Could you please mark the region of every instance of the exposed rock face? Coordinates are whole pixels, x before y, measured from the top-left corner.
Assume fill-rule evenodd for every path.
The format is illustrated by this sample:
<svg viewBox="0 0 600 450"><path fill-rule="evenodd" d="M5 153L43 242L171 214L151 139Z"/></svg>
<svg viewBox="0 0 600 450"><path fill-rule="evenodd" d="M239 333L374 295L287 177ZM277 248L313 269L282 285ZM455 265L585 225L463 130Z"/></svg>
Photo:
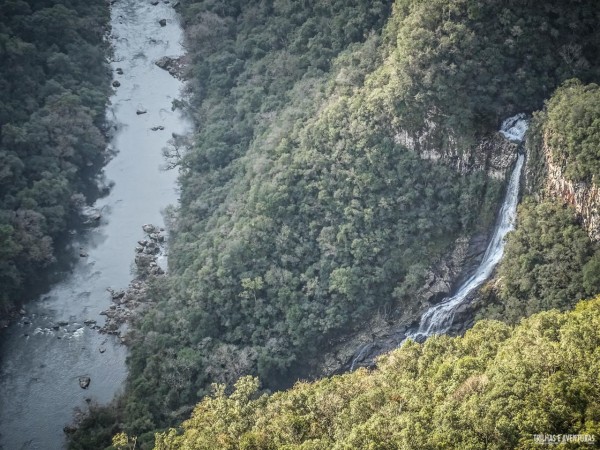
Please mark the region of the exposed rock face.
<svg viewBox="0 0 600 450"><path fill-rule="evenodd" d="M187 63L186 56L175 57L171 57L165 56L157 60L155 64L162 69L167 71L173 76L181 80L185 80L185 70Z"/></svg>
<svg viewBox="0 0 600 450"><path fill-rule="evenodd" d="M471 237L464 236L457 239L451 252L432 265L427 271L424 284L417 292L417 297L402 311L382 311L366 324L362 324L354 334L330 342L330 350L319 363L319 367L310 368L307 377L329 375L355 369L360 366L370 367L375 365L378 356L399 346L410 330L418 324L422 314L426 309L448 297L456 287L469 277L480 262L486 249L489 237L485 232ZM421 158L439 162L448 165L461 174L466 174L481 171L485 172L490 179L505 180L518 157L518 144L508 139L499 132L486 136L475 145L469 145L450 135L441 140L437 135L439 131L434 121L426 121L424 128L418 133L400 132L395 135L395 142L419 154ZM465 326L472 326L473 311L470 302L466 302L465 307L456 312L458 323L450 332L462 332ZM443 143L436 146L435 142Z"/></svg>
<svg viewBox="0 0 600 450"><path fill-rule="evenodd" d="M548 146L546 136L544 136L542 148L546 164L546 178L545 187L547 194L561 199L565 202L574 207L577 212L582 218L583 224L591 239L595 241L600 240L600 190L594 183L573 182L565 178L560 165L555 161L551 150Z"/></svg>
<svg viewBox="0 0 600 450"><path fill-rule="evenodd" d="M516 162L518 145L505 138L499 133L494 133L483 138L475 145L467 145L450 135L441 144L435 145L437 126L433 121L426 121L424 127L420 132L414 133L402 130L395 135L395 142L406 147L410 150L418 153L422 159L428 159L434 161L439 161L452 167L460 173L464 174L479 171L486 171L490 178L503 180L511 167Z"/></svg>
<svg viewBox="0 0 600 450"><path fill-rule="evenodd" d="M448 257L442 259L433 267L428 271L425 282L422 288L417 292L420 302L429 306L436 303L451 294L454 287L462 282L470 273L476 262L478 262L485 251L487 243L487 236L484 234L478 234L469 239L466 237L459 237L455 242L454 248Z"/></svg>

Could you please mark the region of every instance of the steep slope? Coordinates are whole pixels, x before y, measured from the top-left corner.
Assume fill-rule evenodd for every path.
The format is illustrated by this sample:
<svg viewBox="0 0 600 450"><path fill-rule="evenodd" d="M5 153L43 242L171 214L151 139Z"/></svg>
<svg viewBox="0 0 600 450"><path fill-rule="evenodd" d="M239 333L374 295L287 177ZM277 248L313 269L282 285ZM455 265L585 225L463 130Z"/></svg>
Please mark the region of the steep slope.
<svg viewBox="0 0 600 450"><path fill-rule="evenodd" d="M173 148L171 162L181 168L181 206L172 212L171 274L169 283L155 286L156 307L134 326L130 381L125 410L126 427L135 434L176 421L203 394L211 381L230 383L245 373L258 373L271 388L293 379L298 368L327 350L331 340L359 327L376 314L415 317L424 306L417 295L433 265L450 252L458 239L489 230L499 199L504 175L517 155L494 133L503 118L519 111L534 111L561 81L575 74L587 80L597 75L598 35L596 28L599 13L593 1L547 2L541 7L528 1L500 2L465 0L454 2L397 0L388 20L388 3L342 2L182 2L192 56L193 95L190 105L199 127L194 143L183 153Z"/></svg>
<svg viewBox="0 0 600 450"><path fill-rule="evenodd" d="M600 290L600 250L598 245L599 219L598 175L600 123L600 92L596 84L583 85L579 80L569 80L556 91L546 104L544 109L535 114L528 143L527 185L530 195L520 206L516 231L508 236L506 255L498 271L498 278L484 295L488 303L480 315L516 323L520 318L536 312L552 308L565 309L573 306L577 300L597 294Z"/></svg>
<svg viewBox="0 0 600 450"><path fill-rule="evenodd" d="M499 322L481 321L461 338L432 337L423 345L410 342L380 359L378 369L371 372L361 369L353 373L309 383L298 383L291 390L270 395L257 395L258 381L252 378L242 378L231 395L226 395L223 386L215 386L215 392L197 405L191 418L183 424L182 433L174 430L157 435L155 450L195 449L398 449L446 448L467 449L530 449L543 442L539 435L559 435L556 448L576 448L597 441L600 430L600 388L598 377L600 370L600 298L578 304L574 311L567 313L552 311L536 314L513 328Z"/></svg>
<svg viewBox="0 0 600 450"><path fill-rule="evenodd" d="M383 320L414 320L435 296L418 296L432 268L476 232L486 233L494 219L505 174L516 157L514 148L495 133L504 117L537 109L558 84L572 75L589 81L598 75L598 9L593 1L551 1L541 6L528 1L500 2L465 0L455 2L397 0L390 15L390 2L199 1L185 0L180 3L188 32L192 97L187 106L198 122L198 132L190 144L178 140L168 154L172 165L181 168L181 204L170 212L171 249L169 282L155 285L151 296L158 304L132 329L131 375L121 414L126 430L136 434L179 421L214 381L230 383L245 374L259 374L267 387L288 385L310 361L318 361L331 345L379 314Z"/></svg>

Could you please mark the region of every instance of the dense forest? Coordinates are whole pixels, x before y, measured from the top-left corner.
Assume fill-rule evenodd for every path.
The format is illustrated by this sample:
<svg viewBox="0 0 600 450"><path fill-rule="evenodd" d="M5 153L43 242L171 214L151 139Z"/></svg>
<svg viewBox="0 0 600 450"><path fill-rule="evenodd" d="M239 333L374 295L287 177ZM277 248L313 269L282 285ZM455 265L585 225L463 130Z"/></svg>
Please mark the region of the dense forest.
<svg viewBox="0 0 600 450"><path fill-rule="evenodd" d="M226 394L224 385L214 385L214 392L199 403L180 431L174 429L157 435L155 450L301 449L306 450L355 449L540 449L539 435L579 435L588 441L561 443L562 437L551 447L562 449L596 447L600 430L600 386L597 379L600 369L600 298L579 303L573 312L561 313L555 310L539 313L512 327L497 321L480 321L462 337L435 336L420 345L409 340L400 348L381 358L375 371L362 370L312 383L300 382L288 391L267 395L260 395L258 379L248 377L241 378L230 395ZM127 436L119 433L114 440L116 450L129 448Z"/></svg>
<svg viewBox="0 0 600 450"><path fill-rule="evenodd" d="M529 318L515 328L498 322L480 323L462 339L434 338L421 345L410 342L380 361L378 371L354 373L260 397L257 381L244 375L258 375L265 390L288 386L308 361L318 360L332 340L348 334L374 315L418 317L424 306L416 300L429 266L449 253L456 239L490 230L504 186L473 161L488 158L479 142L494 136L503 119L518 112L534 113L530 143L547 141L571 179L593 181L596 171L597 86L600 68L600 11L593 0L551 1L427 0L365 1L283 0L240 1L182 0L179 5L186 32L190 97L173 104L191 113L197 128L189 144L177 141L166 152L170 166L180 169L181 203L169 211L170 246L169 275L150 287L154 306L132 324L127 391L113 410L98 409L71 438L72 449L103 448L116 433L114 448L134 447L126 435L137 436L136 448L400 448L493 448L532 447L532 433L597 433L597 383L589 380L596 372L598 299L584 304L571 313L548 312ZM481 313L513 323L547 308L565 309L600 290L598 246L590 241L574 211L540 190L520 207L518 228L508 239L506 261L499 269L499 287ZM155 430L179 425L203 397L180 437L175 430L154 439ZM541 148L527 149L542 164Z"/></svg>
<svg viewBox="0 0 600 450"><path fill-rule="evenodd" d="M3 0L0 5L0 89L3 94L0 101L0 316L23 300L23 296L39 279L40 271L55 260L55 241L63 235L86 201L85 194L93 183L94 171L104 161L105 141L103 131L107 99L110 92L110 72L106 64L107 48L103 40L110 14L105 0Z"/></svg>

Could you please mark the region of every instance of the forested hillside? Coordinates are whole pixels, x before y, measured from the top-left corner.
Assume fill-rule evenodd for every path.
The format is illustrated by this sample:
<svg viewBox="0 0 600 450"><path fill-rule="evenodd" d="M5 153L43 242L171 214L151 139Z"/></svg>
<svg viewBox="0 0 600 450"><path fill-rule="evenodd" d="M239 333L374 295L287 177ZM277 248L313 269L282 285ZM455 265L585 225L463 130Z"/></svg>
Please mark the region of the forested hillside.
<svg viewBox="0 0 600 450"><path fill-rule="evenodd" d="M3 0L0 6L0 126L0 315L23 299L24 289L34 285L42 269L54 260L54 241L66 232L68 224L85 202L84 192L93 176L92 167L103 161L105 142L102 131L110 77L106 62L106 47L103 41L109 15L108 6L104 0Z"/></svg>
<svg viewBox="0 0 600 450"><path fill-rule="evenodd" d="M591 211L580 208L581 214L576 211L577 201L571 193L551 192L548 188L548 179L556 175L548 174L549 157L559 167L567 182L575 182L592 204L597 200L591 198L598 185L598 171L600 160L600 99L598 85L593 83L586 85L577 80L569 80L554 93L542 110L535 114L527 143L532 191L519 207L517 229L508 236L506 252L498 270L497 290L490 292L491 300L480 315L513 323L533 313L554 308L564 310L573 306L578 299L592 296L600 292L600 250L597 239L592 239L583 225Z"/></svg>
<svg viewBox="0 0 600 450"><path fill-rule="evenodd" d="M314 450L349 449L526 449L539 448L534 435L560 435L579 434L584 441L559 444L552 448L595 448L600 430L600 357L600 298L578 304L574 311L562 314L555 310L534 315L514 328L497 321L480 321L461 338L433 337L423 344L410 342L380 359L377 370L362 370L312 383L297 383L292 390L260 396L258 380L248 377L240 379L231 395L226 395L224 386L215 386L213 394L200 402L181 429L158 434L155 450L309 449ZM126 444L126 436L118 435L114 443Z"/></svg>
<svg viewBox="0 0 600 450"><path fill-rule="evenodd" d="M171 214L170 278L153 289L157 306L134 325L129 384L122 415L126 430L136 434L172 423L189 412L190 405L206 394L210 381L230 383L243 374L258 374L270 388L294 377L294 369L327 350L329 339L344 334L380 311L419 311L414 298L430 263L448 252L455 238L490 228L498 204L501 185L480 169L458 172L450 157L474 154L482 137L491 135L508 114L538 110L561 82L575 76L587 81L597 79L600 44L597 26L600 13L594 1L494 2L480 0L420 1L370 2L278 1L220 2L183 0L181 4L192 63L190 70L192 99L188 107L198 122L194 143L186 152L171 151L171 163L181 169L181 204ZM576 248L573 257L584 266L591 251ZM421 151L438 149L441 159L424 158ZM569 295L581 295L587 290L565 289Z"/></svg>

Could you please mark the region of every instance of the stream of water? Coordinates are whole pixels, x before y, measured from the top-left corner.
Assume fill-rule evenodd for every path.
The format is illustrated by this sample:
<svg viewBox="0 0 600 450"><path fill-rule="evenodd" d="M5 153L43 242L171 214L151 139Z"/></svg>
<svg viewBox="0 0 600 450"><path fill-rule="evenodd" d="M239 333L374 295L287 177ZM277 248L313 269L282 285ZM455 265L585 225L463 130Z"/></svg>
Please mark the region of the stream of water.
<svg viewBox="0 0 600 450"><path fill-rule="evenodd" d="M408 336L415 340L421 340L431 335L447 333L453 323L455 313L462 304L468 300L468 296L486 280L487 280L501 259L504 252L506 234L514 228L519 194L520 179L525 155L519 154L509 180L505 196L496 224L492 238L488 245L482 261L473 274L459 287L454 295L431 307L422 315L418 330ZM520 143L523 141L528 125L524 115L518 115L508 119L503 122L500 132L509 140Z"/></svg>
<svg viewBox="0 0 600 450"><path fill-rule="evenodd" d="M162 56L183 55L181 26L173 6L162 1L156 5L144 0L119 0L111 6L111 39L114 50L112 69L119 84L106 114L116 129L110 145L117 154L103 170L106 181L115 184L109 195L97 201L94 207L103 212L97 228L75 232L70 250L80 260L62 274L61 280L45 294L25 306L27 314L0 334L0 448L4 450L36 449L49 450L64 448L66 442L63 427L72 421L75 407L85 410L87 401L107 403L122 389L126 374L126 348L114 338L103 335L83 323L93 319L101 326L105 318L99 314L112 303L106 288L123 289L133 277L131 271L136 241L143 238L142 225L146 223L163 224L161 210L177 201L176 172L161 170L164 163L162 152L173 132L180 134L189 130L189 125L180 114L171 110L172 100L180 96L182 83L153 63ZM82 389L78 383L81 376L91 377L89 389ZM166 18L165 27L158 23Z"/></svg>

